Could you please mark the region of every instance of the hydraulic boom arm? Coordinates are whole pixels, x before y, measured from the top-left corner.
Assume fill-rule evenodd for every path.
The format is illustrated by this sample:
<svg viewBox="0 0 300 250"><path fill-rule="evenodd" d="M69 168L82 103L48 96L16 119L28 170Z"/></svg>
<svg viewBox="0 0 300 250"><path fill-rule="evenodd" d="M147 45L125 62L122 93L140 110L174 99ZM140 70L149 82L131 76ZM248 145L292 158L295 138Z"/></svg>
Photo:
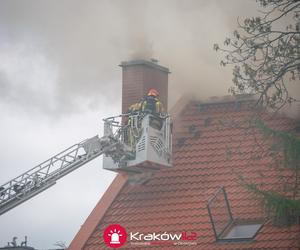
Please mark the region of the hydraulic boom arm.
<svg viewBox="0 0 300 250"><path fill-rule="evenodd" d="M101 138L96 136L71 146L65 150L17 177L11 180L0 187L0 215L4 213L43 191L55 184L57 180L104 153L114 152L116 147L120 148L120 142L112 136L105 136Z"/></svg>

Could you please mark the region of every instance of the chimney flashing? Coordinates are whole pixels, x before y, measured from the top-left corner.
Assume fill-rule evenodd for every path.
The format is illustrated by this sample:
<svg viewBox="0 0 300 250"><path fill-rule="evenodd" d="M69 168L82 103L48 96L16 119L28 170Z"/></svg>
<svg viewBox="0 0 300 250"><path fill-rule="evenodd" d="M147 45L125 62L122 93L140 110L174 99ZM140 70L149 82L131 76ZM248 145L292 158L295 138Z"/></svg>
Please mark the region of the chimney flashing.
<svg viewBox="0 0 300 250"><path fill-rule="evenodd" d="M140 65L146 65L146 66L158 69L169 74L170 73L171 73L168 68L162 66L150 61L144 60L134 60L130 61L124 61L120 63L122 64L118 65L123 68L124 67Z"/></svg>

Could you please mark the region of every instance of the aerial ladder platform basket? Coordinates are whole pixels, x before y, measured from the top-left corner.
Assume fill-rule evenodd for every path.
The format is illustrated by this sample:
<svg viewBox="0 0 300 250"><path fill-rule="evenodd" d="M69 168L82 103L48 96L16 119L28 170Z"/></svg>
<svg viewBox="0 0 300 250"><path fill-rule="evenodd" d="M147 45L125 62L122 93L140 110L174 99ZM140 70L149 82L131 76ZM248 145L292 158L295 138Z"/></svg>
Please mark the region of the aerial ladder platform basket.
<svg viewBox="0 0 300 250"><path fill-rule="evenodd" d="M103 154L103 169L119 172L126 172L131 176L138 174L143 174L152 173L158 170L171 167L172 146L171 124L171 120L169 116L157 116L152 114L142 113L138 114L127 114L104 119L104 134L101 138L97 135L74 145L57 154L33 168L3 184L0 188L0 215L6 212L54 185L56 181Z"/></svg>
<svg viewBox="0 0 300 250"><path fill-rule="evenodd" d="M140 173L149 171L151 172L162 169L171 167L172 141L171 127L172 127L171 119L168 115L164 116L160 116L151 114L142 114L129 115L127 125L122 125L124 122L124 117L113 117L104 120L104 135L107 136L114 135L116 132L120 141L128 153L121 153L117 155L124 155L119 159L112 157L108 154L104 154L103 163L103 169L119 172L121 171L130 172L135 172Z"/></svg>

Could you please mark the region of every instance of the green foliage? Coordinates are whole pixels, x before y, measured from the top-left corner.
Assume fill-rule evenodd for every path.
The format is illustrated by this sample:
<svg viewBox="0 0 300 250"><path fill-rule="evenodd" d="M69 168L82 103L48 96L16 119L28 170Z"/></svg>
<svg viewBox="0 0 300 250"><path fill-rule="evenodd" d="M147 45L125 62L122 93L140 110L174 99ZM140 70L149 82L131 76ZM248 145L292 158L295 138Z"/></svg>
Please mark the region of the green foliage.
<svg viewBox="0 0 300 250"><path fill-rule="evenodd" d="M300 223L300 200L296 200L290 199L273 191L265 191L261 190L254 184L249 184L245 183L246 188L250 190L256 194L263 197L264 205L270 217L272 217L274 223L280 226L285 226L285 225L289 226L296 223Z"/></svg>
<svg viewBox="0 0 300 250"><path fill-rule="evenodd" d="M275 225L282 226L289 226L296 223L300 223L300 207L299 190L298 185L300 184L299 180L300 172L300 139L295 134L284 131L276 131L267 126L259 117L253 120L255 127L259 129L264 138L268 140L268 144L272 146L265 149L270 153L268 154L273 156L273 160L272 164L278 164L278 163L291 172L293 177L293 182L290 190L286 193L282 190L267 190L262 189L258 184L248 183L242 176L238 176L242 183L246 188L262 198L265 209ZM278 160L282 158L282 162Z"/></svg>
<svg viewBox="0 0 300 250"><path fill-rule="evenodd" d="M228 90L234 94L244 93L259 94L259 103L276 110L287 104L296 100L286 87L286 82L293 82L299 85L300 73L300 1L290 0L258 0L257 2L262 7L261 16L257 17L247 18L240 22L238 19L238 29L234 31L231 38L226 38L224 42L224 49L217 44L214 45L214 50L224 52L224 58L220 63L222 66L233 65L233 80L234 86Z"/></svg>
<svg viewBox="0 0 300 250"><path fill-rule="evenodd" d="M269 150L270 150L271 153L275 154L282 153L284 166L290 169L299 170L300 168L300 139L298 138L296 134L288 133L290 132L280 131L275 131L270 128L264 124L264 123L261 119L257 119L256 124L257 128L259 128L263 135L267 138L271 138L273 139L273 143Z"/></svg>

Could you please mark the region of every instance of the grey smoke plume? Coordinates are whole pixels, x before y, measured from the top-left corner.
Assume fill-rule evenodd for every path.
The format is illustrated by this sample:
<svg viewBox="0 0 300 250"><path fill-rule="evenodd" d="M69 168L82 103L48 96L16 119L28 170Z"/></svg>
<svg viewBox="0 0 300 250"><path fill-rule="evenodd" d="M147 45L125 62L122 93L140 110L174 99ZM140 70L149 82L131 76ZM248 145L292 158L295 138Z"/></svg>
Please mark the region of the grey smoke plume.
<svg viewBox="0 0 300 250"><path fill-rule="evenodd" d="M27 1L3 0L0 3L0 66L0 88L1 102L9 102L20 109L56 115L72 112L79 112L84 109L97 109L102 104L108 105L121 98L121 70L116 67L122 60L157 58L162 65L169 67L172 72L170 76L170 107L185 92L192 92L203 98L211 96L227 94L227 90L231 83L231 69L223 69L219 66L220 56L212 50L213 43L220 42L236 27L236 17L255 16L257 4L253 1L225 0L204 1L194 0L185 1L175 0L155 0L99 1L59 0L45 1L31 0ZM4 58L13 58L5 62Z"/></svg>

